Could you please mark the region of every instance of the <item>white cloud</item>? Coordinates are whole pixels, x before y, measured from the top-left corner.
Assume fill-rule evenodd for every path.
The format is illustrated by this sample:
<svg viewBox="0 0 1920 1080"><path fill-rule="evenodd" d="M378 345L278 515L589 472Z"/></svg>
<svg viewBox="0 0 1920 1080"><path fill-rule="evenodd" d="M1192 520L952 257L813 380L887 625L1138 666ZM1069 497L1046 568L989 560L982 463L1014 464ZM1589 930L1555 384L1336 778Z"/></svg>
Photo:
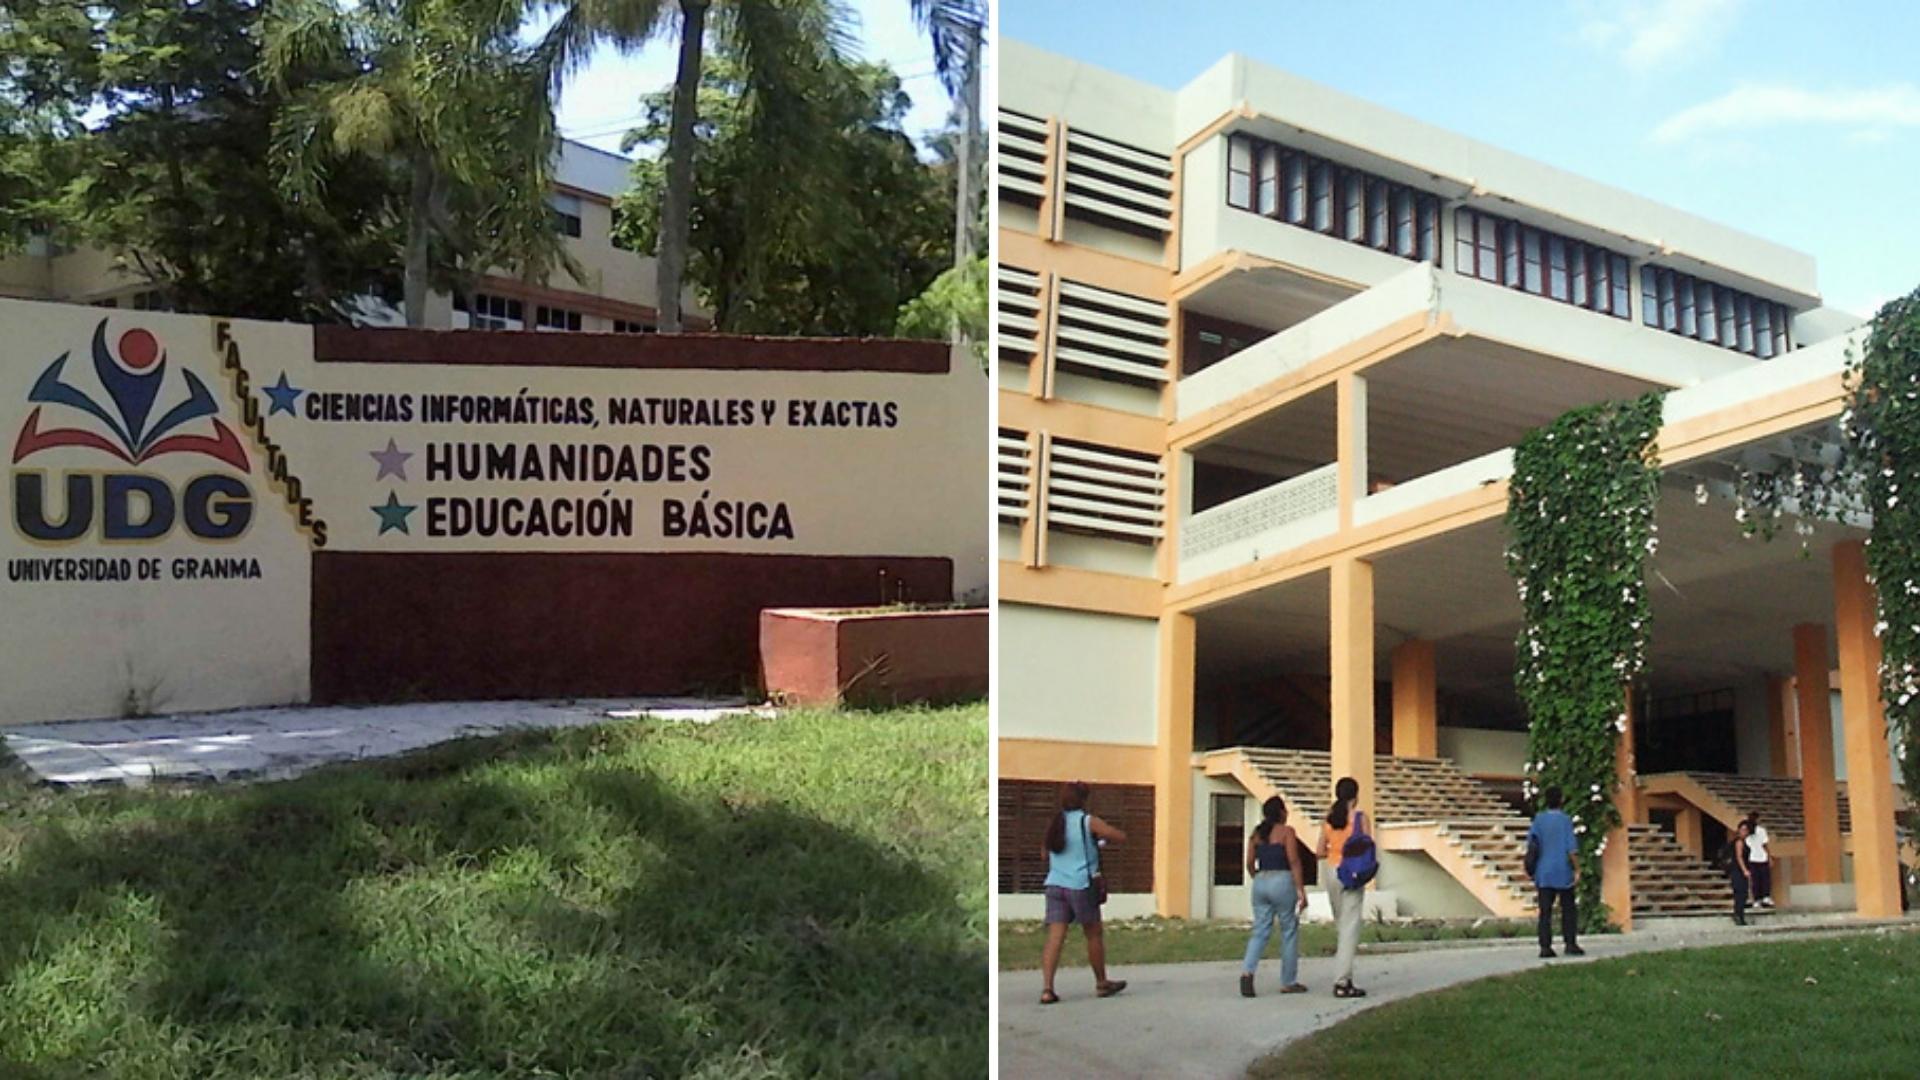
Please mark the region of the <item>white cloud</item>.
<svg viewBox="0 0 1920 1080"><path fill-rule="evenodd" d="M1781 84L1744 84L1714 99L1686 108L1662 121L1651 134L1655 142L1677 143L1708 134L1796 124L1810 124L1842 128L1856 141L1881 141L1892 128L1920 126L1920 89L1908 82L1875 88L1817 91Z"/></svg>
<svg viewBox="0 0 1920 1080"><path fill-rule="evenodd" d="M1589 45L1606 52L1616 51L1628 66L1638 70L1650 70L1672 60L1706 50L1728 31L1746 0L1637 0L1618 7L1611 6L1608 15L1586 19L1578 33Z"/></svg>

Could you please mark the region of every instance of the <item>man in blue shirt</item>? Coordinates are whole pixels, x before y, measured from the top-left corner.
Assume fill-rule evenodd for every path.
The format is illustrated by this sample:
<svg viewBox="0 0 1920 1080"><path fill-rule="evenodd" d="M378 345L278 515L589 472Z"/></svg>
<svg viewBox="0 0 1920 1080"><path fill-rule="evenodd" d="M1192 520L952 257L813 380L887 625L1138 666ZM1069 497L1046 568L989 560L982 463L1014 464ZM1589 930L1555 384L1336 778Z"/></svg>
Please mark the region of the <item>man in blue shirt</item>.
<svg viewBox="0 0 1920 1080"><path fill-rule="evenodd" d="M1560 903L1562 914L1562 935L1568 956L1580 956L1585 954L1576 942L1577 920L1574 891L1577 875L1575 856L1577 849L1576 837L1571 818L1562 810L1563 796L1559 787L1549 787L1544 793L1547 808L1534 817L1529 832L1529 842L1538 842L1539 854L1535 875L1538 901L1538 932L1542 958L1554 958L1556 954L1551 946L1551 913L1556 897Z"/></svg>

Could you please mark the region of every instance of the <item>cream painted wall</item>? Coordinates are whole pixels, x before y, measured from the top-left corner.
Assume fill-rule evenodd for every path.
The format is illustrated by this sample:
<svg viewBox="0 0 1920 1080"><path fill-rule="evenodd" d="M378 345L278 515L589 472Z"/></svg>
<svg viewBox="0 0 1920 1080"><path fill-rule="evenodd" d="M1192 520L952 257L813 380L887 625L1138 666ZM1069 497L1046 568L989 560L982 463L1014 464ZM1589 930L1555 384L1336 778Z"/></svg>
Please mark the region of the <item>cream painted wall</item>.
<svg viewBox="0 0 1920 1080"><path fill-rule="evenodd" d="M1400 915L1413 918L1460 918L1491 917L1491 912L1469 890L1423 852L1399 852L1381 851L1378 888L1392 891L1397 898Z"/></svg>
<svg viewBox="0 0 1920 1080"><path fill-rule="evenodd" d="M1062 117L1075 127L1152 152L1170 154L1178 140L1172 125L1174 95L1165 89L1010 39L999 41L999 105L1034 117Z"/></svg>
<svg viewBox="0 0 1920 1080"><path fill-rule="evenodd" d="M1054 397L1064 400L1148 416L1158 416L1160 412L1160 393L1157 389L1085 375L1057 366L1054 378Z"/></svg>
<svg viewBox="0 0 1920 1080"><path fill-rule="evenodd" d="M1157 623L1151 620L1004 602L997 609L999 640L997 715L998 736L1148 746L1156 743Z"/></svg>
<svg viewBox="0 0 1920 1080"><path fill-rule="evenodd" d="M1149 545L1065 532L1055 528L1049 532L1047 540L1047 560L1049 564L1107 573L1149 578L1156 574L1156 547Z"/></svg>
<svg viewBox="0 0 1920 1080"><path fill-rule="evenodd" d="M92 364L92 334L104 317L110 343L136 324L157 336L167 364L153 417L188 399L187 371L200 378L218 406L217 418L246 446L248 468L243 471L199 453L168 453L135 466L85 446L55 446L10 463L0 535L0 612L0 724L299 702L309 695L309 548L274 502L266 459L247 439L215 356L209 320L189 316L119 313L84 307L0 301L0 326L13 361L0 370L0 420L7 446L14 446L35 408L26 401L31 386L64 354L61 380L103 404L109 401ZM67 477L131 472L164 481L177 501L189 481L209 475L243 478L253 497L251 523L237 539L206 542L179 530L149 542L107 541L99 533L100 482L94 485L95 528L79 540L60 545L32 541L16 527L17 482L34 473L47 485L46 516L56 522L68 519ZM49 560L134 568L135 581L14 580ZM300 326L255 323L253 339L261 353L305 360L310 354L310 331ZM181 575L205 557L257 562L259 579L191 580ZM42 433L63 429L106 430L73 407L42 405L35 426ZM213 419L203 419L176 429L180 435L217 436ZM133 521L146 520L151 503L134 500ZM158 572L147 580L137 578L142 565Z"/></svg>
<svg viewBox="0 0 1920 1080"><path fill-rule="evenodd" d="M1503 731L1444 726L1436 728L1438 754L1453 760L1465 772L1517 776L1522 774L1526 763L1527 733L1523 731Z"/></svg>

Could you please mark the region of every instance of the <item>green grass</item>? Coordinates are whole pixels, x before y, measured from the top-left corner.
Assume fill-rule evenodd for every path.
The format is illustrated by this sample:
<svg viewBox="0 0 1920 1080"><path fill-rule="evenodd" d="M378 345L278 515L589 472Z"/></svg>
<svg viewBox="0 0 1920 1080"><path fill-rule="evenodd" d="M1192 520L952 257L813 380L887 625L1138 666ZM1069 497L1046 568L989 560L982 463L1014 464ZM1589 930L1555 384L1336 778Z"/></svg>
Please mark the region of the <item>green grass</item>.
<svg viewBox="0 0 1920 1080"><path fill-rule="evenodd" d="M1246 921L1202 921L1143 919L1108 921L1105 925L1108 964L1116 969L1129 965L1242 959L1248 941L1249 927ZM1361 944L1530 937L1536 932L1533 921L1486 920L1466 922L1363 923ZM999 969L1005 971L1039 969L1045 926L1035 921L1007 921L1000 923ZM1332 956L1335 950L1336 932L1332 923L1301 923L1299 948L1302 956ZM1062 966L1085 966L1084 936L1072 930L1063 953ZM1278 959L1278 930L1266 949L1268 959Z"/></svg>
<svg viewBox="0 0 1920 1080"><path fill-rule="evenodd" d="M1254 1065L1253 1077L1578 1076L1915 1076L1920 1065L1920 932L1909 931L1653 953L1490 979L1381 1006L1301 1041Z"/></svg>
<svg viewBox="0 0 1920 1080"><path fill-rule="evenodd" d="M643 722L464 741L396 760L339 767L279 784L74 794L11 785L0 791L0 1077L327 1077L978 1076L987 1072L986 709L977 705L949 710L790 714L774 720L739 718L703 726Z"/></svg>

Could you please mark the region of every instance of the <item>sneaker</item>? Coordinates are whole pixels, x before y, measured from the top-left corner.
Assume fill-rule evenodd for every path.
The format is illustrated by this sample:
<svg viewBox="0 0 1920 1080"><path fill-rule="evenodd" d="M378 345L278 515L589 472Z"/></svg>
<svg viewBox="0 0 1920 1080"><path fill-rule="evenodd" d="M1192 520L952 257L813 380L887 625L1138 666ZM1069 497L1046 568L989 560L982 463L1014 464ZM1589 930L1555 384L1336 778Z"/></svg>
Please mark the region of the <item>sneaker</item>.
<svg viewBox="0 0 1920 1080"><path fill-rule="evenodd" d="M1577 945L1569 944L1565 949L1567 956L1577 957L1586 955L1585 950Z"/></svg>
<svg viewBox="0 0 1920 1080"><path fill-rule="evenodd" d="M1241 996L1247 998L1252 998L1256 996L1254 985L1254 978L1252 975L1243 973L1240 977L1239 987Z"/></svg>
<svg viewBox="0 0 1920 1080"><path fill-rule="evenodd" d="M1550 947L1543 947L1540 952L1540 958L1547 959L1556 958L1558 954Z"/></svg>

